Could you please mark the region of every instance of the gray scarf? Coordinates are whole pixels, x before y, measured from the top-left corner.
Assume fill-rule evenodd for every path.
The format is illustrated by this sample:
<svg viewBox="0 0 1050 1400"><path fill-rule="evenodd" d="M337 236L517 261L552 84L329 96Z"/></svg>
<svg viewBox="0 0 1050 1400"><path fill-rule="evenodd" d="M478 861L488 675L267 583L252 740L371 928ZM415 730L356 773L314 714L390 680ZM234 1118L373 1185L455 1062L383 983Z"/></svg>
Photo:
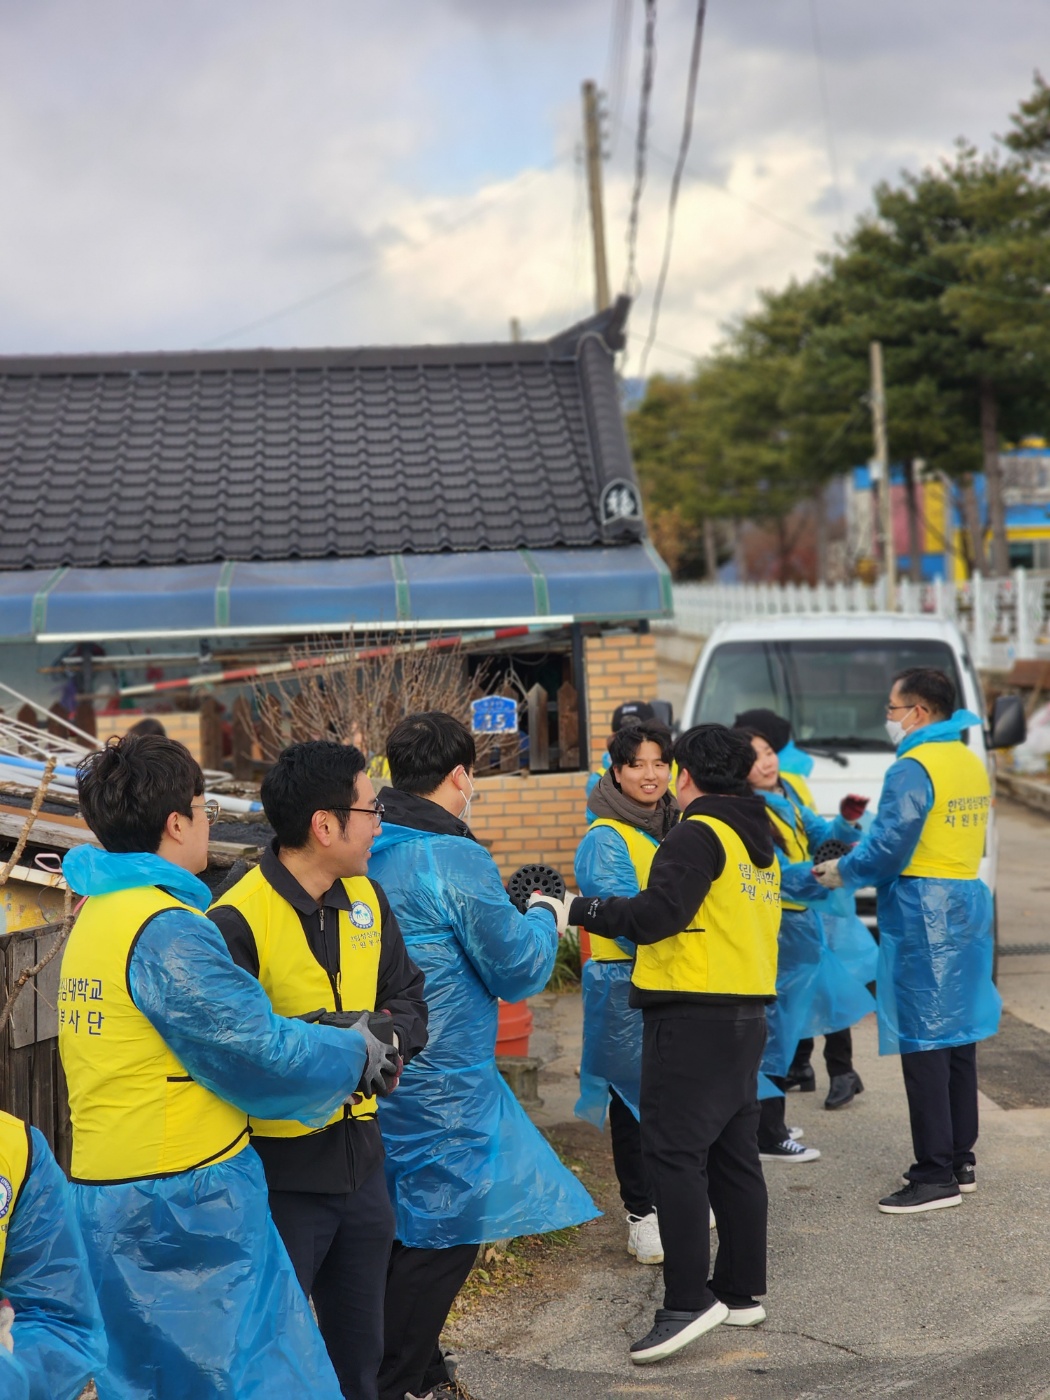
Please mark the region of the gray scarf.
<svg viewBox="0 0 1050 1400"><path fill-rule="evenodd" d="M616 784L611 770L606 770L588 800L588 809L594 816L626 823L661 841L679 820L680 808L675 798L668 791L653 809L638 803L626 796Z"/></svg>

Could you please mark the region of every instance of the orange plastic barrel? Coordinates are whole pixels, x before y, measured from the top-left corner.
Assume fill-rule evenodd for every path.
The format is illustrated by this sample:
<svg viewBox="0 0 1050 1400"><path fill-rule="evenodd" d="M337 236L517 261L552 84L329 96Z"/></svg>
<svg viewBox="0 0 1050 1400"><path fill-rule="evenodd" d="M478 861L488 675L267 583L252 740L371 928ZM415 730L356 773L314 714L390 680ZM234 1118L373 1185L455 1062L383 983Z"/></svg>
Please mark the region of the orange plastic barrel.
<svg viewBox="0 0 1050 1400"><path fill-rule="evenodd" d="M526 1002L508 1003L501 1000L499 1004L496 1055L503 1056L526 1057L529 1052L529 1042L534 1018Z"/></svg>

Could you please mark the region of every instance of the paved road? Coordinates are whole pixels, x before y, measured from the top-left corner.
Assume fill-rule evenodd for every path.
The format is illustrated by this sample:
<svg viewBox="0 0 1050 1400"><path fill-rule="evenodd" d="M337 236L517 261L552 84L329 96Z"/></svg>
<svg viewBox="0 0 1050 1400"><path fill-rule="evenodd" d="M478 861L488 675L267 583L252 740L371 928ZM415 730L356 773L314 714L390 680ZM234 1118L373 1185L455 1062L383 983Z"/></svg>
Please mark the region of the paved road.
<svg viewBox="0 0 1050 1400"><path fill-rule="evenodd" d="M857 1059L867 1090L849 1109L833 1115L822 1111L822 1095L791 1095L789 1117L824 1154L820 1162L802 1166L771 1164L768 1173L771 1203L769 1321L754 1331L717 1330L668 1363L636 1369L626 1360L626 1342L645 1333L659 1297L660 1270L642 1268L622 1254L613 1231L566 1291L532 1306L520 1296L465 1357L464 1378L483 1400L603 1400L607 1397L702 1397L717 1400L784 1400L893 1395L934 1400L988 1396L1016 1400L1050 1396L1050 1107L1003 1108L985 1096L979 1154L979 1190L957 1209L914 1217L887 1217L874 1208L911 1159L899 1061L877 1057L873 1024L865 1023L856 1031ZM1049 1102L1050 954L1004 953L999 981L1008 1007L1020 1021L1002 1034L999 1061L988 1072L1011 1102ZM1050 821L1003 804L1000 933L1003 949L1050 942ZM570 1116L578 1057L578 1001L557 997L541 1009L538 1045L548 1064L543 1083L548 1124Z"/></svg>

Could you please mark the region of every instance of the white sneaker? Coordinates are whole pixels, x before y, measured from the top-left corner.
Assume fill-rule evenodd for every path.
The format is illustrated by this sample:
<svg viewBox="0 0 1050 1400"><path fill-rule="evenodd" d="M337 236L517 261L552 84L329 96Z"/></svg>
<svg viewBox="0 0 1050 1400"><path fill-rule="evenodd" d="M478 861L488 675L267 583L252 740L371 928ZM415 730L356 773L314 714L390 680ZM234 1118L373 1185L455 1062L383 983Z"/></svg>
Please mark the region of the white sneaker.
<svg viewBox="0 0 1050 1400"><path fill-rule="evenodd" d="M754 1301L750 1307L729 1308L727 1317L723 1321L723 1325L742 1327L750 1327L757 1326L766 1319L767 1314L761 1303Z"/></svg>
<svg viewBox="0 0 1050 1400"><path fill-rule="evenodd" d="M821 1154L818 1149L811 1147L803 1147L801 1143L788 1138L771 1150L758 1152L761 1161L788 1161L797 1163L813 1161L819 1159Z"/></svg>
<svg viewBox="0 0 1050 1400"><path fill-rule="evenodd" d="M635 1257L639 1263L647 1265L661 1264L665 1260L656 1211L654 1210L644 1217L628 1215L628 1253Z"/></svg>
<svg viewBox="0 0 1050 1400"><path fill-rule="evenodd" d="M788 1127L788 1136L790 1140L795 1141L800 1140L804 1135L804 1129L800 1127Z"/></svg>
<svg viewBox="0 0 1050 1400"><path fill-rule="evenodd" d="M709 1228L713 1229L717 1228L717 1223L713 1209L710 1209L710 1215Z"/></svg>

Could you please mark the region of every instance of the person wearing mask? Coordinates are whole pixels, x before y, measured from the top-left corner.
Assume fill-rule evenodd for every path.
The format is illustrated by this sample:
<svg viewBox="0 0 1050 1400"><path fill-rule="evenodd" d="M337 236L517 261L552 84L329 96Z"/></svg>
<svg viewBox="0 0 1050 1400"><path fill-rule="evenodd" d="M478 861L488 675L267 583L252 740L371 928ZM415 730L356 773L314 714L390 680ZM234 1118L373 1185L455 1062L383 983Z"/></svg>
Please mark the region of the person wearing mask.
<svg viewBox="0 0 1050 1400"><path fill-rule="evenodd" d="M781 810L789 825L802 825L808 850L815 851L824 840L837 838L850 843L858 839L858 826L868 804L867 797L851 794L841 800L839 811L841 822L831 822L818 816L807 779L813 768L813 758L793 743L790 722L770 709L758 708L738 714L733 727L754 731L777 755L778 789L795 814ZM820 910L828 943L864 985L873 981L877 947L874 940L844 900L833 908L827 900ZM825 1035L823 1056L830 1083L823 1107L836 1111L849 1105L864 1086L854 1067L851 1028L845 1025ZM811 1063L815 1040L808 1035L800 1040L785 1077L785 1088L814 1093L817 1079Z"/></svg>
<svg viewBox="0 0 1050 1400"><path fill-rule="evenodd" d="M270 1214L262 1163L249 1142L249 1116L322 1126L355 1093L372 1094L396 1068L397 1055L362 1023L348 1030L277 1016L258 980L234 964L219 931L205 915L212 893L196 875L207 866L209 824L217 812L205 799L202 770L183 745L158 735L127 735L81 761L77 781L81 812L104 849L83 844L66 855L62 866L70 889L87 896L63 954L59 995L59 1049L67 1082L72 1126L72 1196L109 1342L109 1358L97 1388L103 1400L287 1400L291 1394L338 1400L340 1391L325 1348Z"/></svg>
<svg viewBox="0 0 1050 1400"><path fill-rule="evenodd" d="M752 1327L766 1318L757 1296L765 1292L767 1197L757 1145L757 1078L766 1035L765 1006L775 995L778 929L780 920L779 871L764 801L750 793L747 780L754 758L750 742L721 725L703 724L684 733L673 746L679 771L677 795L684 814L654 855L646 888L634 895L567 899L568 919L607 939L623 938L637 948L630 1001L643 1015L641 1126L643 1156L653 1189L664 1252L664 1301L648 1334L631 1345L630 1358L637 1364L661 1361L721 1323ZM709 1201L717 1221L719 1245L714 1271L710 1274Z"/></svg>
<svg viewBox="0 0 1050 1400"><path fill-rule="evenodd" d="M778 939L777 999L768 1011L768 1035L760 1082L759 1150L763 1160L798 1162L817 1160L820 1151L792 1139L784 1121L786 1073L801 1038L852 1025L875 1009L874 998L830 949L818 910L830 897L812 876L811 845L856 833L842 820L828 823L804 806L792 787L780 777L777 752L756 730L744 727L736 731L750 740L755 759L748 779L751 789L765 800L780 863L782 916ZM845 1088L850 1099L863 1088L855 1073Z"/></svg>
<svg viewBox="0 0 1050 1400"><path fill-rule="evenodd" d="M91 1377L102 1370L106 1354L105 1335L67 1182L40 1131L11 1115L0 1111L0 1400L76 1400Z"/></svg>
<svg viewBox="0 0 1050 1400"><path fill-rule="evenodd" d="M981 724L977 714L955 708L955 685L942 671L917 667L895 677L887 704L887 731L897 750L897 761L887 770L875 820L863 838L847 855L814 868L814 875L826 888L876 886L880 936L877 993L880 1053L901 1055L915 1159L905 1176L906 1185L879 1200L879 1210L891 1214L914 1213L959 1205L962 1193L976 1190L974 1147L978 1134L976 1043L997 1033L1002 1002L992 980L994 947L992 894L979 876L991 797L987 769L962 739L968 728Z"/></svg>
<svg viewBox="0 0 1050 1400"><path fill-rule="evenodd" d="M591 940L591 954L582 972L583 1045L576 1116L602 1127L608 1112L613 1161L628 1225L628 1252L643 1264L657 1265L664 1260L658 1221L643 1159L639 1126L642 1037L642 1012L628 1005L635 950L631 943L595 935ZM679 806L669 792L673 743L668 730L652 721L631 721L618 728L609 741L610 767L589 797L588 808L593 820L574 857L576 881L582 896L631 896L644 889L658 845L679 819Z"/></svg>
<svg viewBox="0 0 1050 1400"><path fill-rule="evenodd" d="M262 804L275 836L257 866L221 895L209 912L236 963L259 979L276 1012L338 1026L364 1024L407 1063L425 1045L427 1017L422 974L409 957L383 889L367 876L369 856L383 816L359 748L319 739L286 748L266 774L261 789ZM346 1400L375 1400L383 1348L383 1294L376 1281L385 1277L395 1224L381 1164L384 1156L374 1093L338 1106L322 1128L311 1128L293 1119L252 1121L252 1142L264 1165L272 1214L305 1295L312 1299L317 1321ZM393 1092L396 1075L376 1087L379 1096Z"/></svg>
<svg viewBox="0 0 1050 1400"><path fill-rule="evenodd" d="M454 716L433 711L410 715L392 730L386 746L393 787L385 790L386 821L373 846L372 873L380 881L399 920L411 956L424 973L430 1017L428 1046L406 1068L397 1092L379 1104L388 1183L396 1214L396 1235L386 1284L386 1345L379 1386L380 1400L405 1400L405 1396L467 1396L439 1348L439 1336L456 1295L470 1271L482 1242L558 1229L593 1218L599 1213L585 1190L536 1130L498 1071L495 1058L498 1000L517 1001L541 991L550 977L564 920L564 904L536 894L524 915L510 902L493 859L472 835L468 821L474 785L475 742L469 730Z"/></svg>

